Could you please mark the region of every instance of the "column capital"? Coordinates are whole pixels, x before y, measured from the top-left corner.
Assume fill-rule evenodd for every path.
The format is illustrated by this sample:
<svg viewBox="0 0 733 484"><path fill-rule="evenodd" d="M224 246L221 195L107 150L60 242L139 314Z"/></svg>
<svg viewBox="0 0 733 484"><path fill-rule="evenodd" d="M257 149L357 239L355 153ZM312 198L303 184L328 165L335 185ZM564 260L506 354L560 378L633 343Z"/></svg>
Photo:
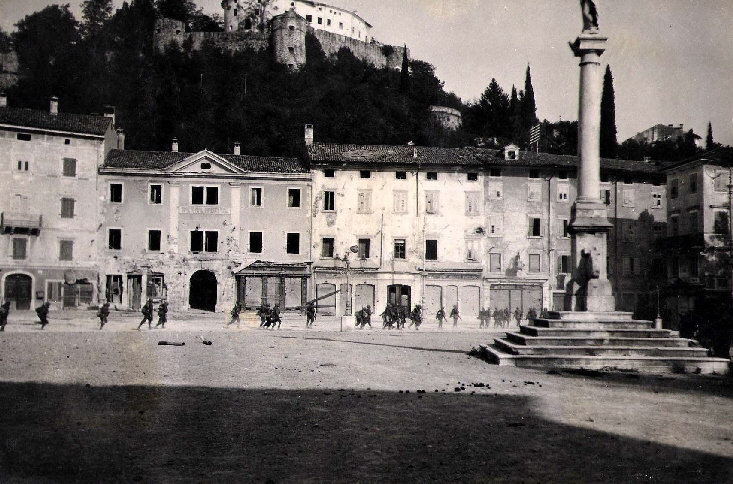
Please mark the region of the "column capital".
<svg viewBox="0 0 733 484"><path fill-rule="evenodd" d="M569 43L571 49L576 57L582 57L589 54L594 54L598 56L602 55L606 49L605 45L609 38L596 33L589 33L585 32L576 38L575 42Z"/></svg>

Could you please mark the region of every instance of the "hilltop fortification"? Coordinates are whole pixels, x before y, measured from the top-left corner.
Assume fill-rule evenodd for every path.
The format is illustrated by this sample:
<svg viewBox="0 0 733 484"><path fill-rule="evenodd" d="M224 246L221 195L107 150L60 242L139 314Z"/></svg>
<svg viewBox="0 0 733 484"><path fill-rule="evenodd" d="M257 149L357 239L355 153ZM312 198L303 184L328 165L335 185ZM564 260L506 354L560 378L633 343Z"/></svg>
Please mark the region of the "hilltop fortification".
<svg viewBox="0 0 733 484"><path fill-rule="evenodd" d="M321 3L304 0L222 0L225 32L186 32L184 22L165 18L157 20L154 35L154 42L157 49L162 50L170 44L182 45L189 43L194 50L200 49L205 42L210 42L221 48L235 51L247 48L257 50L269 49L278 63L297 69L306 63L305 38L307 33L313 34L319 41L327 56L335 56L341 48L347 48L358 58L375 66L400 69L404 54L409 55L409 51L404 47L385 45L375 40L371 34L372 26L355 13Z"/></svg>

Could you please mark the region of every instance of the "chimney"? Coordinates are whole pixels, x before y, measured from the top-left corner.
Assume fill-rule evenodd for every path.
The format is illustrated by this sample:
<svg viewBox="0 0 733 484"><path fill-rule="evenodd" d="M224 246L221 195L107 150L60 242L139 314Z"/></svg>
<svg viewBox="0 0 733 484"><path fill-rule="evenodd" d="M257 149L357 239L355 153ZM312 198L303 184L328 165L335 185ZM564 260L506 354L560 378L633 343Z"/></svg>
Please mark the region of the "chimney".
<svg viewBox="0 0 733 484"><path fill-rule="evenodd" d="M174 152L178 152L179 150L179 146L178 139L176 138L174 138L172 142L172 151Z"/></svg>
<svg viewBox="0 0 733 484"><path fill-rule="evenodd" d="M104 110L103 110L105 118L106 117L111 118L112 122L112 127L115 128L116 126L116 110L114 106L112 106L106 105L108 106L104 106Z"/></svg>
<svg viewBox="0 0 733 484"><path fill-rule="evenodd" d="M117 149L122 150L126 149L125 148L125 135L124 130L120 128L116 130L117 138Z"/></svg>
<svg viewBox="0 0 733 484"><path fill-rule="evenodd" d="M50 98L50 114L55 115L57 115L59 111L58 110L58 97L54 96Z"/></svg>
<svg viewBox="0 0 733 484"><path fill-rule="evenodd" d="M5 91L0 91L0 107L7 107L7 95Z"/></svg>
<svg viewBox="0 0 733 484"><path fill-rule="evenodd" d="M240 142L234 142L233 154L236 155L241 155L241 146Z"/></svg>
<svg viewBox="0 0 733 484"><path fill-rule="evenodd" d="M305 145L308 146L312 146L314 141L314 136L313 125L309 124L305 124Z"/></svg>

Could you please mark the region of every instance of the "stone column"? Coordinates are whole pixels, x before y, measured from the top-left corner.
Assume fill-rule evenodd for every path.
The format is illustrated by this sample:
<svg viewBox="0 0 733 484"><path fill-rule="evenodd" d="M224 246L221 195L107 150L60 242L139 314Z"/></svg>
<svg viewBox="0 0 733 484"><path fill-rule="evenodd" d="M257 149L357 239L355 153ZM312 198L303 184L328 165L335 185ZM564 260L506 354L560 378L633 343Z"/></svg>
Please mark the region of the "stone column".
<svg viewBox="0 0 733 484"><path fill-rule="evenodd" d="M600 198L600 109L603 72L601 68L600 57L605 50L605 44L608 39L595 30L583 32L571 46L575 56L580 58L579 115L579 134L578 149L580 160L578 186L578 197L573 208L573 218L571 222L574 277L572 300L574 310L600 312L615 311L615 301L607 273L607 238L612 225L608 222L606 208Z"/></svg>

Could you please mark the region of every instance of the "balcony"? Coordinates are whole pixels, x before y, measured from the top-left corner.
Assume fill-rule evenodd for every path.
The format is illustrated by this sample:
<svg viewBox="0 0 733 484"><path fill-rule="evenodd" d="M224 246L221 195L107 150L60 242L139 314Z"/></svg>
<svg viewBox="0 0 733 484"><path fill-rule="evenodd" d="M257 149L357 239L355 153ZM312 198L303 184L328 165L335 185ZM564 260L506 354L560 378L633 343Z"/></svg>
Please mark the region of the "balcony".
<svg viewBox="0 0 733 484"><path fill-rule="evenodd" d="M42 225L42 215L12 212L3 212L0 216L0 231L4 234L18 234L39 236Z"/></svg>

